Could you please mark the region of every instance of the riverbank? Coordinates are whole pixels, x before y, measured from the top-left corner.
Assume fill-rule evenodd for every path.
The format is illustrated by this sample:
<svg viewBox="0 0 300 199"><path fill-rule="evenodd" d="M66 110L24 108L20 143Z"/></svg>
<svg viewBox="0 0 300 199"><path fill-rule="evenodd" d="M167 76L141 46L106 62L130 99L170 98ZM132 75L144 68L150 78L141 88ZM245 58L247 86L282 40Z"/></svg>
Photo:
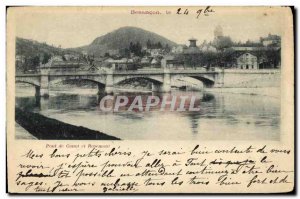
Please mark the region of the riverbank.
<svg viewBox="0 0 300 199"><path fill-rule="evenodd" d="M37 138L35 137L22 127L16 122L15 123L15 139L26 140L36 140Z"/></svg>
<svg viewBox="0 0 300 199"><path fill-rule="evenodd" d="M105 134L101 132L93 130L80 126L71 125L58 120L49 118L37 113L29 112L23 110L19 108L16 108L15 113L15 119L18 124L31 134L38 139L55 140L120 140L119 138Z"/></svg>
<svg viewBox="0 0 300 199"><path fill-rule="evenodd" d="M263 88L205 88L206 93L207 92L218 93L224 93L239 94L258 95L266 96L280 99L280 87L265 87Z"/></svg>

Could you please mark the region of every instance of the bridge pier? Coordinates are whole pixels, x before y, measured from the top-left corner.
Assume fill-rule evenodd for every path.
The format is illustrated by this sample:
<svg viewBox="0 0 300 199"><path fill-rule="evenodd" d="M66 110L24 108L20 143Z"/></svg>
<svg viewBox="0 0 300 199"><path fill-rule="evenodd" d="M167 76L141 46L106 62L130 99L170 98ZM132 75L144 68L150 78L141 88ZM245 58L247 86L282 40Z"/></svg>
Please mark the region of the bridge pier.
<svg viewBox="0 0 300 199"><path fill-rule="evenodd" d="M40 87L39 86L35 86L35 97L38 98L40 97Z"/></svg>
<svg viewBox="0 0 300 199"><path fill-rule="evenodd" d="M161 92L161 87L163 86L152 83L152 92Z"/></svg>
<svg viewBox="0 0 300 199"><path fill-rule="evenodd" d="M49 71L52 63L52 59L50 59L49 62L40 66L40 86L39 93L41 97L45 97L48 98L49 96Z"/></svg>
<svg viewBox="0 0 300 199"><path fill-rule="evenodd" d="M170 71L169 69L165 69L164 72L163 84L162 85L161 92L171 92L171 78Z"/></svg>
<svg viewBox="0 0 300 199"><path fill-rule="evenodd" d="M220 88L224 86L224 71L220 72L222 73L215 74L214 78L215 78L214 88L215 87Z"/></svg>
<svg viewBox="0 0 300 199"><path fill-rule="evenodd" d="M98 93L96 94L100 95L104 93L105 91L105 85L98 83Z"/></svg>
<svg viewBox="0 0 300 199"><path fill-rule="evenodd" d="M110 94L111 93L115 92L114 91L114 83L113 72L111 71L110 70L107 74L106 79L105 92Z"/></svg>
<svg viewBox="0 0 300 199"><path fill-rule="evenodd" d="M163 82L162 84L158 84L152 83L152 91L155 92L170 92L171 90L171 77L170 72L167 71L164 73Z"/></svg>
<svg viewBox="0 0 300 199"><path fill-rule="evenodd" d="M49 89L45 88L41 88L40 91L40 96L47 98L49 97Z"/></svg>
<svg viewBox="0 0 300 199"><path fill-rule="evenodd" d="M49 88L42 88L38 86L36 86L35 89L35 96L38 97L43 97L48 98L49 96Z"/></svg>
<svg viewBox="0 0 300 199"><path fill-rule="evenodd" d="M41 79L40 82L41 80L40 92L40 96L45 97L49 97L49 79L48 75L41 75Z"/></svg>
<svg viewBox="0 0 300 199"><path fill-rule="evenodd" d="M40 109L38 110L43 111L48 110L49 104L49 98L39 97L41 96L36 96L36 106Z"/></svg>

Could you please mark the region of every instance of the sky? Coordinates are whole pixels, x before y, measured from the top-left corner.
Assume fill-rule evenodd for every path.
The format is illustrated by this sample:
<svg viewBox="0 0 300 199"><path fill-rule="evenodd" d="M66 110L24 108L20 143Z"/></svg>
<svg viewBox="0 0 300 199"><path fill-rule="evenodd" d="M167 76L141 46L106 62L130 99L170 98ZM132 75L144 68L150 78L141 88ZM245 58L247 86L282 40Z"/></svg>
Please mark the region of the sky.
<svg viewBox="0 0 300 199"><path fill-rule="evenodd" d="M41 42L45 42L48 44L65 48L77 47L87 45L91 43L96 38L124 26L132 26L137 27L154 32L171 40L179 44L183 44L187 43L189 38L193 37L197 39L199 44L205 40L212 41L214 37L214 30L219 24L223 29L223 35L231 37L235 42L248 40L258 41L260 37L266 36L270 33L280 35L284 35L284 23L282 15L288 14L287 9L282 8L258 7L246 7L242 8L238 7L210 7L214 11L207 16L203 15L205 7L183 7L182 11L187 8L189 12L188 15L181 14L181 15L176 14L178 7L86 7L82 8L70 7L47 7L27 7L17 8L11 11L13 20L15 20L15 32L16 36ZM144 10L153 11L158 11L162 14L156 15L151 15L131 14L131 10L140 11ZM202 12L197 19L197 11L202 9ZM166 15L166 11L172 12Z"/></svg>

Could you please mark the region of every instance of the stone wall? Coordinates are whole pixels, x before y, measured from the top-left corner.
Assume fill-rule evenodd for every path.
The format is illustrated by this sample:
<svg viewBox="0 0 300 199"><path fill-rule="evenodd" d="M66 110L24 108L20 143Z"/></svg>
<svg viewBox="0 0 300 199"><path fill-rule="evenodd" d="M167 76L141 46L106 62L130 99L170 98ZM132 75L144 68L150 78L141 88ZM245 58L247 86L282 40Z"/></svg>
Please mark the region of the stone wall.
<svg viewBox="0 0 300 199"><path fill-rule="evenodd" d="M225 70L224 73L224 82L223 87L228 87L228 88L232 87L241 88L251 88L270 87L279 87L280 85L280 81L281 75L280 70L257 70L253 71L237 70Z"/></svg>

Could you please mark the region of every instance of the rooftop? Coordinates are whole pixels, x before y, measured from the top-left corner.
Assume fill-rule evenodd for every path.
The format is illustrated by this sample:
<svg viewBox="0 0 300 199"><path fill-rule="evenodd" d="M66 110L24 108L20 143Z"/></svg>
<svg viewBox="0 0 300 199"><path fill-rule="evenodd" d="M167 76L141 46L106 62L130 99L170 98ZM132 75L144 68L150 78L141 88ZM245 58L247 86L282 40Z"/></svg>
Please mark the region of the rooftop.
<svg viewBox="0 0 300 199"><path fill-rule="evenodd" d="M197 39L192 37L192 38L189 39L189 41L197 41Z"/></svg>

